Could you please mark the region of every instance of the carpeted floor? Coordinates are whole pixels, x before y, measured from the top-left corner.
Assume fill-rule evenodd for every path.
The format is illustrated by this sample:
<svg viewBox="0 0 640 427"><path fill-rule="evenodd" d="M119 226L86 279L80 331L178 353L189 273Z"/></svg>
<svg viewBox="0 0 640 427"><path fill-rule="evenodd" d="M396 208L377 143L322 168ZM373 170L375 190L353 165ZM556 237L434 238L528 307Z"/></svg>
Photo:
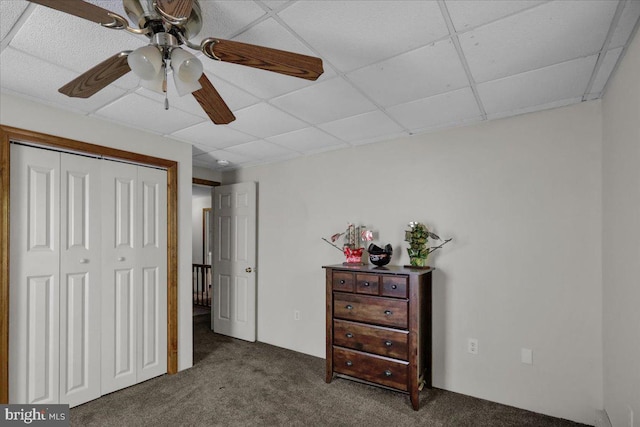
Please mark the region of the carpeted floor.
<svg viewBox="0 0 640 427"><path fill-rule="evenodd" d="M324 382L325 360L261 343L249 343L214 334L209 329L209 315L194 316L194 367L172 376L165 375L103 397L75 408L71 409L71 425L118 426L388 426L536 426L578 426L578 424L438 389L425 389L420 396L420 412L413 411L406 395L336 378L330 385Z"/></svg>

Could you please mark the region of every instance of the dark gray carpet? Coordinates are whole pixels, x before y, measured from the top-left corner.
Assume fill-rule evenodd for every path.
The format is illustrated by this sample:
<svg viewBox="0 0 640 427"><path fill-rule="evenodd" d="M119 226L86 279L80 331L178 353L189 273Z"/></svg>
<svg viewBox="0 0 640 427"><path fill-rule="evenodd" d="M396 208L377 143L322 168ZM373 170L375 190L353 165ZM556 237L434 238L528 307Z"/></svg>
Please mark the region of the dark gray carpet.
<svg viewBox="0 0 640 427"><path fill-rule="evenodd" d="M421 394L419 412L413 411L407 395L336 378L330 385L324 382L325 360L261 343L249 343L214 334L209 329L209 315L194 316L194 367L172 376L165 375L114 393L72 409L71 425L120 426L366 426L519 426L577 426L578 424L438 389L425 389Z"/></svg>

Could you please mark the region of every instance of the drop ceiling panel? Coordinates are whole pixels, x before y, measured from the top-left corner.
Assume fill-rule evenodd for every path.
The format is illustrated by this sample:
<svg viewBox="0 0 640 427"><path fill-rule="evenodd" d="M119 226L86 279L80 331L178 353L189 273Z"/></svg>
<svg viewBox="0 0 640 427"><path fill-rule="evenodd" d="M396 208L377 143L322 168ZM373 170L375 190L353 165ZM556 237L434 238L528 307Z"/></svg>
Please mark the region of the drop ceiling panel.
<svg viewBox="0 0 640 427"><path fill-rule="evenodd" d="M265 11L256 3L252 1L221 1L205 0L207 1L200 1L202 12L203 27L200 33L190 40L199 44L202 39L209 37L230 38L249 24L265 15Z"/></svg>
<svg viewBox="0 0 640 427"><path fill-rule="evenodd" d="M447 35L448 31L437 2L432 1L359 1L299 1L278 14L292 29L302 37L320 54L340 70L346 72L416 48Z"/></svg>
<svg viewBox="0 0 640 427"><path fill-rule="evenodd" d="M460 42L473 76L477 82L483 82L522 72L539 68L567 60L596 53L602 48L617 5L614 1L593 1L583 2L569 1L551 2L476 29L460 36ZM585 30L576 31L579 27Z"/></svg>
<svg viewBox="0 0 640 427"><path fill-rule="evenodd" d="M427 129L439 127L449 124L461 124L470 119L479 118L481 114L472 90L469 87L392 107L387 109L388 113L409 130Z"/></svg>
<svg viewBox="0 0 640 427"><path fill-rule="evenodd" d="M376 102L384 107L395 105L468 86L469 82L457 52L451 40L443 40L361 69L347 75L350 80L373 98Z"/></svg>
<svg viewBox="0 0 640 427"><path fill-rule="evenodd" d="M627 41L637 23L640 16L640 1L636 0L629 0L626 4L621 15L617 26L610 41L609 48L615 48L623 46Z"/></svg>
<svg viewBox="0 0 640 427"><path fill-rule="evenodd" d="M58 11L44 7L37 7L20 30L12 40L10 45L15 48L39 57L51 63L82 73L115 54L124 50L132 50L145 45L148 40L142 36L134 36L126 32L108 29L89 21L64 14ZM61 20L72 20L67 24L61 25ZM82 37L77 36L82 33Z"/></svg>
<svg viewBox="0 0 640 427"><path fill-rule="evenodd" d="M177 109L169 110L165 110L162 104L145 97L132 93L101 109L96 112L97 116L118 122L127 124L134 127L147 130L154 133L165 134L171 134L182 128L196 124L205 120L200 117L189 114Z"/></svg>
<svg viewBox="0 0 640 427"><path fill-rule="evenodd" d="M595 55L570 61L540 69L481 84L477 88L487 114L492 114L521 109L538 105L544 105L555 101L578 97L584 94L597 58Z"/></svg>
<svg viewBox="0 0 640 427"><path fill-rule="evenodd" d="M217 150L203 154L193 157L194 162L205 162L214 169L219 169L223 167L217 164L217 160L225 160L231 163L230 165L224 167L232 167L237 166L248 163L251 159L236 153L229 152L224 150Z"/></svg>
<svg viewBox="0 0 640 427"><path fill-rule="evenodd" d="M268 141L295 151L307 154L347 147L345 143L323 131L313 127L309 127L300 130L268 138Z"/></svg>
<svg viewBox="0 0 640 427"><path fill-rule="evenodd" d="M260 103L235 112L236 120L229 125L230 127L250 135L258 136L266 138L267 137L289 132L306 127L305 123L282 111L272 106L265 103Z"/></svg>
<svg viewBox="0 0 640 427"><path fill-rule="evenodd" d="M2 71L0 75L0 85L4 88L11 88L11 91L69 109L86 113L94 111L123 95L125 92L112 86L106 88L88 99L70 98L58 92L56 89L79 75L28 55L9 47L4 50L0 56L0 63L2 63Z"/></svg>
<svg viewBox="0 0 640 427"><path fill-rule="evenodd" d="M455 28L459 32L517 13L523 10L531 8L543 3L548 0L541 1L529 0L484 0L480 1L476 0L457 0L453 1L447 0L445 4Z"/></svg>
<svg viewBox="0 0 640 427"><path fill-rule="evenodd" d="M280 159L297 157L299 154L293 151L263 140L259 140L227 148L225 151L232 153L238 154L251 159L256 160L278 158Z"/></svg>
<svg viewBox="0 0 640 427"><path fill-rule="evenodd" d="M351 85L344 80L338 77L294 92L272 100L272 104L287 112L312 124L317 124L332 121L342 117L347 117L376 109L376 106Z"/></svg>
<svg viewBox="0 0 640 427"><path fill-rule="evenodd" d="M4 39L11 30L29 4L25 1L0 1L0 40Z"/></svg>
<svg viewBox="0 0 640 427"><path fill-rule="evenodd" d="M318 126L334 136L350 143L355 143L364 141L368 141L373 138L395 135L403 131L401 127L393 121L385 114L379 111L372 112L335 121Z"/></svg>
<svg viewBox="0 0 640 427"><path fill-rule="evenodd" d="M257 139L254 137L243 133L226 126L222 126L216 125L209 121L205 121L194 126L182 129L172 134L173 137L186 141L190 141L198 144L204 147L209 147L209 151L216 149L222 149L231 146L248 142Z"/></svg>

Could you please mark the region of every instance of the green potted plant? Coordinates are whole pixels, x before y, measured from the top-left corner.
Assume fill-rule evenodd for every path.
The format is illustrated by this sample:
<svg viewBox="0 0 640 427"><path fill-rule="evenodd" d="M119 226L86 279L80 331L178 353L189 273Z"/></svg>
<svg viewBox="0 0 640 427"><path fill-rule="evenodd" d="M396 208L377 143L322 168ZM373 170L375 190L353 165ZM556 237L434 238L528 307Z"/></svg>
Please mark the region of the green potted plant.
<svg viewBox="0 0 640 427"><path fill-rule="evenodd" d="M410 222L409 225L410 229L405 231L405 241L409 243L408 254L410 258L410 266L413 267L423 268L427 267L427 259L429 254L440 248L453 239L450 238L443 241L439 236L429 230L423 223L417 222ZM428 243L430 238L434 240L438 240L442 241L441 245L428 247Z"/></svg>

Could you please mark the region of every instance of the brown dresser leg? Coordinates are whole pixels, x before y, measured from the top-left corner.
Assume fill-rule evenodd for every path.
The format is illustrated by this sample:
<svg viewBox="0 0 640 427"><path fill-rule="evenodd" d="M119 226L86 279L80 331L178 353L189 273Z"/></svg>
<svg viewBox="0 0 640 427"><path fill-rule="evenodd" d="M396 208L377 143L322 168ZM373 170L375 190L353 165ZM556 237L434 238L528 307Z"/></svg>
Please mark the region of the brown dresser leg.
<svg viewBox="0 0 640 427"><path fill-rule="evenodd" d="M418 411L419 409L419 392L416 388L416 390L412 390L410 395L412 406L415 411Z"/></svg>

